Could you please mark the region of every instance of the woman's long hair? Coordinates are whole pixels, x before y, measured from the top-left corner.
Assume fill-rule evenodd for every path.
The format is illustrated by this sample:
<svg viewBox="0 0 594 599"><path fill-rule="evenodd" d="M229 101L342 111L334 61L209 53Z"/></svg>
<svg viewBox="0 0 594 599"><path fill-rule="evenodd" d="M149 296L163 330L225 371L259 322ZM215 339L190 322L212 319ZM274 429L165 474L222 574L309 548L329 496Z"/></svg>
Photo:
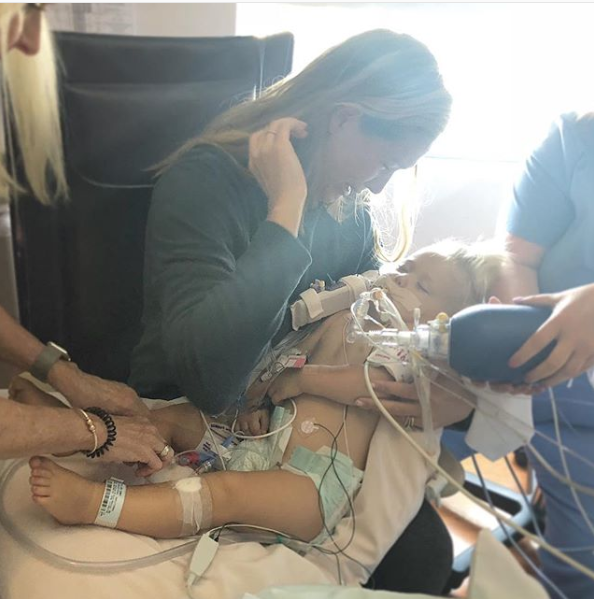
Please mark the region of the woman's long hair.
<svg viewBox="0 0 594 599"><path fill-rule="evenodd" d="M19 147L26 180L36 198L44 204L50 203L53 197L65 196L67 192L59 114L56 71L52 39L44 15L41 15L41 35L39 52L33 56L27 56L16 49L8 50L8 34L11 21L15 16L20 19L22 26L26 10L37 10L29 8L24 4L0 4L0 49L1 55L3 110L8 123L6 155L0 160L0 201L7 201L23 190L15 180L13 159L15 147Z"/></svg>
<svg viewBox="0 0 594 599"><path fill-rule="evenodd" d="M395 140L404 135L416 135L430 143L442 132L448 121L451 105L451 96L445 88L435 58L425 45L408 35L380 29L359 34L328 50L297 75L271 86L256 99L244 102L223 113L213 120L201 135L189 141L160 166L160 173L172 164L191 148L201 144L213 144L226 151L242 164L246 164L249 136L272 121L285 117L294 117L308 123L308 137L302 140L294 140L294 145L305 172L309 186L320 176L316 171L316 153L324 141L331 115L337 106L347 104L359 107L363 132L390 140ZM400 222L400 232L406 237L410 227L406 222Z"/></svg>

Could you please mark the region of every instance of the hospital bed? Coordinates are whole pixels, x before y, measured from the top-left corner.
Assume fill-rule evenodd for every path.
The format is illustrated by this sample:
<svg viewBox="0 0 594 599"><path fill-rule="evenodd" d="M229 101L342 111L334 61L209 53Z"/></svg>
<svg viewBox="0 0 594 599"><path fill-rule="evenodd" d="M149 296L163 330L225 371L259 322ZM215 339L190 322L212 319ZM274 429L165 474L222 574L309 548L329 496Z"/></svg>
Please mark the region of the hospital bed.
<svg viewBox="0 0 594 599"><path fill-rule="evenodd" d="M50 210L25 197L11 207L21 322L43 341L51 339L66 346L84 370L115 380L126 380L130 351L138 339L142 301L142 260L146 215L152 186L151 175L146 169L159 161L220 110L290 70L293 39L288 33L268 38L171 39L59 34L58 42L65 68L62 91L69 120L65 138L68 176L72 191L71 202ZM4 599L28 597L132 597L184 597L189 553L150 568L113 573L92 574L63 569L37 557L2 530L0 534L0 596ZM223 545L205 577L192 590L192 597L239 597L246 591L257 593L268 586L303 582L327 584L360 583L368 578L363 568L343 556L300 556L281 544L244 543ZM176 546L179 541L158 541L126 533L86 527L64 529L32 503L28 494L27 469L21 466L5 490L7 515L48 549L79 560L110 561L134 558ZM372 570L418 509L423 496L415 492L404 498L397 514L384 512L377 500L390 491L371 476L366 477L375 492L359 493L354 511L376 509L382 532L358 531L364 563ZM397 488L416 489L427 472L419 457L383 424L378 430L377 446L389 437L408 466L401 471L416 480L397 480ZM74 461L71 466L99 479L105 475L102 467ZM122 51L127 54L126 68L120 59ZM119 476L129 479L131 474L122 471ZM88 64L100 65L90 72Z"/></svg>

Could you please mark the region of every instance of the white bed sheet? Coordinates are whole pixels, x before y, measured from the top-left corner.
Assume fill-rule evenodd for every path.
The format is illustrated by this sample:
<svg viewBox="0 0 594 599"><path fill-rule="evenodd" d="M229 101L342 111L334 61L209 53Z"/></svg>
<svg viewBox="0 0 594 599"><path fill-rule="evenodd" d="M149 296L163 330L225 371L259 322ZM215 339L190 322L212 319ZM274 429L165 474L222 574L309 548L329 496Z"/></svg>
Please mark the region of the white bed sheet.
<svg viewBox="0 0 594 599"><path fill-rule="evenodd" d="M221 545L214 560L202 579L192 587L191 597L198 599L237 599L247 592L255 593L274 585L301 584L338 584L338 561L343 584L357 585L367 580L367 570L372 571L415 515L422 502L428 471L422 460L403 438L382 419L371 442L368 465L362 487L355 501L356 531L347 553L358 562L343 556L326 556L314 550L303 557L282 545L264 546L253 541ZM17 543L4 529L0 528L0 598L7 599L162 599L187 597L185 581L190 554L149 568L109 574L91 574L68 571L43 561ZM22 467L6 489L4 499L9 518L43 546L68 557L83 560L120 560L142 556L177 545L181 541L159 541L146 537L92 526L62 527L29 499L28 468ZM77 458L59 460L69 468L99 479L114 475L129 480L134 477L125 466L116 467ZM350 538L353 520L347 516L338 526L334 539L342 547Z"/></svg>

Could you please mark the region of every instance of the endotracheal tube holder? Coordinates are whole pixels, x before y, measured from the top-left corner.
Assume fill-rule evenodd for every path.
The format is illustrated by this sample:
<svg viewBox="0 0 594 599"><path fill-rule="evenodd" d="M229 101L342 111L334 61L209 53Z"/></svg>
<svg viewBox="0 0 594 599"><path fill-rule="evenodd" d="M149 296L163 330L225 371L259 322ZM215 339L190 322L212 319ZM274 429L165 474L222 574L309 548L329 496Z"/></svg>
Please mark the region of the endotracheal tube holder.
<svg viewBox="0 0 594 599"><path fill-rule="evenodd" d="M370 302L374 306L382 322L394 323L399 316L395 307L382 290L375 289L362 295L352 308L354 320L351 336L365 336L372 344L388 348L397 347L411 349L430 361L446 363L459 374L477 381L518 384L523 382L525 374L546 359L554 347L554 341L530 360L518 368L510 368L507 361L546 320L551 312L549 308L515 305L493 304L481 304L464 309L450 318L445 314L439 314L437 318L425 324L419 322L420 316L417 311L413 330L407 330L406 326L364 331L363 320L373 320L368 314Z"/></svg>

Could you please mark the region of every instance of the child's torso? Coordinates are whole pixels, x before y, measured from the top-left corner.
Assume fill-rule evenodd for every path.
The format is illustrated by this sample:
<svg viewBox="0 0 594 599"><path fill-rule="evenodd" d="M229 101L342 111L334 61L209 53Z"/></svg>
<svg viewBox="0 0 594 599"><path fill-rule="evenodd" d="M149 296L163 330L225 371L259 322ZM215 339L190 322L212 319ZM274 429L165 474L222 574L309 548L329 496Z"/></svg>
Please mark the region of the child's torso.
<svg viewBox="0 0 594 599"><path fill-rule="evenodd" d="M288 461L294 448L299 445L315 451L324 446L332 447L333 435L337 435L338 450L352 458L355 467L364 469L370 442L378 420L377 413L361 409L354 406L345 406L325 398L304 394L295 399L297 410L297 416L293 424L293 431L282 461ZM347 310L329 317L321 326L321 338L308 355L308 364L334 366L363 364L370 352L370 347L366 342L347 343L346 338L351 317ZM316 422L330 430L332 434L320 427L316 427Z"/></svg>

